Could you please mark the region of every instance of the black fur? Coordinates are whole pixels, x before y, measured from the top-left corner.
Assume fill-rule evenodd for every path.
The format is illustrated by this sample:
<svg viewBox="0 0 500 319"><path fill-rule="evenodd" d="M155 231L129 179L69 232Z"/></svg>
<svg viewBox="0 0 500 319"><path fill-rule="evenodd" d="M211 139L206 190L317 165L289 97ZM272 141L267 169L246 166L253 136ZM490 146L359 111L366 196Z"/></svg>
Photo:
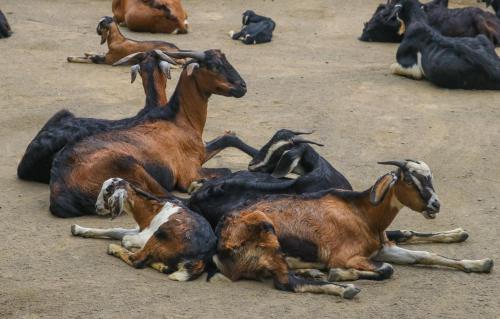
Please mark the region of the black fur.
<svg viewBox="0 0 500 319"><path fill-rule="evenodd" d="M261 43L270 42L276 25L274 21L270 18L258 15L254 11L248 10L243 13L243 26L240 32L233 34L232 39L237 40L241 39L242 42L246 44L257 44Z"/></svg>
<svg viewBox="0 0 500 319"><path fill-rule="evenodd" d="M305 262L316 262L319 258L318 252L318 248L316 244L293 235L282 235L278 238L282 251L288 256L295 257L300 259Z"/></svg>
<svg viewBox="0 0 500 319"><path fill-rule="evenodd" d="M11 28L7 20L7 19L1 10L0 11L0 38L6 38L11 36L12 32Z"/></svg>

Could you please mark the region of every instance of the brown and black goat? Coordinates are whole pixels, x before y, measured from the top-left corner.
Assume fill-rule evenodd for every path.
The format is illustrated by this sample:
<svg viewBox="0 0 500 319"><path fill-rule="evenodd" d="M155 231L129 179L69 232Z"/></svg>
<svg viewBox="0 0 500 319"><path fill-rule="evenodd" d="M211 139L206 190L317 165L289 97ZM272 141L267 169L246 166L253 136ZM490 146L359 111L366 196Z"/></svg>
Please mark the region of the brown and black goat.
<svg viewBox="0 0 500 319"><path fill-rule="evenodd" d="M140 32L165 33L183 34L188 32L188 17L187 13L183 7L180 0L113 0L112 5L112 11L116 22L126 25L130 30Z"/></svg>
<svg viewBox="0 0 500 319"><path fill-rule="evenodd" d="M310 144L322 145L302 137L310 132L297 132L285 129L281 129L275 133L269 141L259 150L246 151L254 157L248 165L249 171L239 171L213 180L205 181L191 197L188 202L188 206L205 217L214 228L223 216L234 211L240 210L252 204L260 201L272 194L304 194L327 190L333 188L351 191L352 187L348 180L314 149ZM418 232L410 230L396 230L386 231L387 239L401 243L453 243L465 241L468 237L468 233L460 228L448 231L436 232ZM289 173L295 174L297 178L288 178Z"/></svg>
<svg viewBox="0 0 500 319"><path fill-rule="evenodd" d="M18 166L17 174L20 179L40 182L48 184L50 179L50 172L55 155L68 144L73 144L88 136L119 129L126 127L132 122L143 114L156 107L163 107L167 106L166 88L167 80L170 76L170 65L176 63L161 51L157 50L144 53L136 53L121 60L116 63L137 63L131 69L132 83L139 72L146 96L145 105L135 117L118 120L112 120L77 117L67 110L61 110L49 119L28 146Z"/></svg>
<svg viewBox="0 0 500 319"><path fill-rule="evenodd" d="M209 50L204 52L190 52L168 53L172 57L193 59L184 67L176 88L166 108L154 108L147 110L119 130L115 130L88 137L65 148L55 156L50 176L50 209L53 214L62 217L71 217L96 213L95 202L103 182L112 177L122 178L155 195L161 195L172 189L186 191L192 182L222 172L211 169L203 169L202 164L218 151L214 146L229 147L223 141L231 144L235 137L228 134L205 145L202 136L207 116L208 99L211 95L215 94L239 98L246 94L246 84L220 50Z"/></svg>
<svg viewBox="0 0 500 319"><path fill-rule="evenodd" d="M339 281L363 279L382 280L391 277L393 269L389 262L400 264L419 264L449 267L468 272L489 273L494 265L492 259L474 260L460 260L448 258L424 251L413 251L400 248L386 238L385 231L404 206L418 212L428 219L434 219L440 208L440 203L433 187L432 173L427 165L420 161L407 160L384 162L380 164L397 166L397 170L386 174L379 178L374 185L364 192L358 192L332 189L315 193L298 195L271 195L258 202L225 216L217 226L218 246L214 261L221 272L232 280L243 278L254 278L263 273L268 272L272 274L278 288L286 282L290 268L329 269L328 281ZM309 274L317 277L317 270Z"/></svg>
<svg viewBox="0 0 500 319"><path fill-rule="evenodd" d="M68 62L81 63L85 63L106 64L111 65L117 62L121 59L135 53L156 50L160 50L164 52L175 52L180 51L178 47L171 43L162 41L138 41L126 38L120 31L118 25L111 17L105 16L99 21L96 29L97 34L101 36L101 45L107 42L108 48L108 52L104 54L85 53L85 57L67 57ZM183 63L182 59L176 62Z"/></svg>
<svg viewBox="0 0 500 319"><path fill-rule="evenodd" d="M103 183L96 205L111 214L111 218L115 218L124 212L133 216L138 227L131 229L116 228L108 229L85 228L77 225L71 225L71 231L74 236L90 238L110 238L122 241L122 246L111 244L108 249L108 253L121 259L128 264L136 268L142 268L149 266L161 272L169 274L170 279L180 281L187 281L195 278L202 274L207 264L211 263L211 259L215 251L216 239L212 229L206 220L198 214L184 207L181 203L174 199L161 199L140 189L124 180L119 178L112 178ZM131 253L130 248L138 248L139 252Z"/></svg>
<svg viewBox="0 0 500 319"><path fill-rule="evenodd" d="M1 10L0 11L0 38L5 38L10 37L12 33L11 28L5 16Z"/></svg>

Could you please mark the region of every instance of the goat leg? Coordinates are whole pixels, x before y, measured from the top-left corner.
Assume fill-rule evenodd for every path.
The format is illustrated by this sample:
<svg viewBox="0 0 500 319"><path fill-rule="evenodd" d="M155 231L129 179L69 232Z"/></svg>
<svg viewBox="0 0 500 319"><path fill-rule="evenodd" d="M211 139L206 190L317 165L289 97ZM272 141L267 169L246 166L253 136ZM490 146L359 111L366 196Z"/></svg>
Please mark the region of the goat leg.
<svg viewBox="0 0 500 319"><path fill-rule="evenodd" d="M67 57L67 61L69 62L76 63L87 63L104 64L106 63L105 58L106 60L105 55L94 54L90 54L86 53L84 57L77 57L73 56Z"/></svg>
<svg viewBox="0 0 500 319"><path fill-rule="evenodd" d="M451 230L447 231L435 232L418 232L410 230L402 230L386 231L386 235L389 241L393 241L399 244L413 244L436 243L459 243L464 241L468 238L468 234L465 230L461 228Z"/></svg>
<svg viewBox="0 0 500 319"><path fill-rule="evenodd" d="M361 279L372 280L384 280L390 278L394 272L393 268L390 264L386 263L374 262L365 257L355 257L348 261L345 268L330 268L328 277L328 281L352 281Z"/></svg>
<svg viewBox="0 0 500 319"><path fill-rule="evenodd" d="M377 255L374 259L381 261L390 262L397 264L408 265L416 265L443 266L458 269L468 273L472 272L483 273L489 273L493 266L493 260L488 258L480 260L461 260L449 258L425 251L414 251L401 248L395 245L384 245Z"/></svg>
<svg viewBox="0 0 500 319"><path fill-rule="evenodd" d="M133 229L117 228L100 229L98 228L90 228L82 227L75 224L71 226L71 232L73 236L88 238L107 238L111 239L122 240L125 236L130 235L137 235L139 232L138 228Z"/></svg>
<svg viewBox="0 0 500 319"><path fill-rule="evenodd" d="M216 138L206 143L205 148L205 158L203 163L205 163L226 148L233 147L238 149L252 157L257 156L258 150L250 146L237 137L235 133L229 131L223 135Z"/></svg>

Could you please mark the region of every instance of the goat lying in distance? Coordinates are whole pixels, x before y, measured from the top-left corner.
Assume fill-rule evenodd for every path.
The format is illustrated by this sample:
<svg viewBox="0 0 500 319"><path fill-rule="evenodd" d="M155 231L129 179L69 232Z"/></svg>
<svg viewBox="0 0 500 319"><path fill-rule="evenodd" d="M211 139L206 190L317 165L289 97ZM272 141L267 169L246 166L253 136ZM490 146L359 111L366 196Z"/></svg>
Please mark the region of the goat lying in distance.
<svg viewBox="0 0 500 319"><path fill-rule="evenodd" d="M243 20L242 22L243 26L240 32L229 31L229 36L234 40L240 40L246 44L256 44L263 43L271 41L273 32L275 28L275 22L270 18L258 15L254 11L248 10L243 13Z"/></svg>
<svg viewBox="0 0 500 319"><path fill-rule="evenodd" d="M344 190L352 190L352 186L346 178L312 148L311 144L322 145L301 137L312 132L296 132L283 129L276 132L273 136L259 151L253 150L246 153L252 154L253 158L249 165L249 171L242 171L205 182L191 197L188 202L188 206L205 217L214 228L224 215L238 210L265 199L270 194L302 194L318 192L333 188ZM424 233L408 230L402 230L386 231L389 240L401 243L449 243L466 241L468 234L461 228L449 231ZM291 172L299 175L296 179L284 178Z"/></svg>
<svg viewBox="0 0 500 319"><path fill-rule="evenodd" d="M120 129L106 132L88 137L65 148L55 156L50 176L50 209L53 214L60 217L71 217L97 213L94 205L103 182L111 177L119 177L131 182L147 192L160 196L171 190L186 191L191 183L204 177L209 177L228 172L202 168L202 165L219 150L213 149L213 145L224 148L229 145L221 142L226 140L226 135L206 145L203 143L202 136L207 116L208 99L213 94L241 98L246 92L246 85L244 81L222 53L216 49L203 52L188 52L166 53L170 56L180 58L192 58L182 72L176 88L167 106L145 110L139 117L135 118ZM227 140L231 143L235 138L230 136Z"/></svg>
<svg viewBox="0 0 500 319"><path fill-rule="evenodd" d="M138 32L164 33L183 34L188 32L188 17L186 12L182 5L180 0L113 0L112 5L112 10L115 21L127 26L130 30Z"/></svg>
<svg viewBox="0 0 500 319"><path fill-rule="evenodd" d="M5 38L10 37L12 33L11 28L7 20L7 19L1 10L0 11L0 38Z"/></svg>
<svg viewBox="0 0 500 319"><path fill-rule="evenodd" d="M85 228L72 224L71 231L74 236L90 238L108 238L122 240L122 246L111 244L107 252L121 259L128 264L136 268L142 268L149 266L169 275L170 280L185 281L194 279L203 273L206 265L210 262L215 251L216 239L211 227L204 218L184 207L181 203L172 199L164 200L150 194L119 178L114 178L104 182L97 201L96 205L109 212L112 218L116 217L124 212L132 215L138 226L134 229L125 229L121 228L103 229ZM130 248L140 248L137 252L131 253Z"/></svg>
<svg viewBox="0 0 500 319"><path fill-rule="evenodd" d="M440 204L432 184L432 173L426 164L419 161L399 161L384 162L380 164L397 165L397 170L384 175L378 179L374 185L364 192L358 192L332 189L315 193L296 195L271 195L222 218L216 230L218 237L217 255L213 259L222 274L233 280L244 278L255 278L258 274L269 271L275 279L284 278L291 268L306 268L329 269L328 281L355 280L359 279L382 280L391 277L393 269L389 262L400 264L420 264L442 266L454 268L467 272L489 273L494 265L492 259L476 260L456 260L423 251L413 251L400 248L386 239L385 231L401 209L406 206L429 219L435 218L440 208ZM289 258L289 264L285 264L285 256Z"/></svg>
<svg viewBox="0 0 500 319"><path fill-rule="evenodd" d="M162 41L138 41L126 38L120 31L116 22L110 17L104 16L99 22L96 29L97 34L101 36L101 45L107 42L108 48L108 52L104 54L85 53L85 57L67 57L68 62L85 63L106 64L111 65L117 62L121 59L132 54L140 52L145 52L155 50L160 50L164 52L175 52L180 51L178 47L171 43ZM182 64L185 60L179 60L178 63Z"/></svg>
<svg viewBox="0 0 500 319"><path fill-rule="evenodd" d="M500 21L492 14L475 7L471 7L452 9L448 9L448 0L434 0L425 4L415 1L415 10L407 17L414 22L418 21L427 23L433 28L443 35L449 37L474 37L480 34L484 35L495 45L500 45ZM397 4L402 2L397 0L391 0L384 5L380 5L370 21L366 23L360 40L365 41L390 42L400 42L410 21L403 21L396 15L391 14Z"/></svg>
<svg viewBox="0 0 500 319"><path fill-rule="evenodd" d="M118 63L128 63L132 61L137 64L132 68L132 83L139 72L146 96L145 104L141 111L134 117L120 120L110 120L90 118L75 117L73 113L63 109L49 119L28 146L18 166L17 174L20 179L40 182L49 184L50 172L55 155L67 145L75 143L88 136L119 129L126 127L136 119L141 117L151 109L157 107L165 107L167 103L166 90L167 80L170 76L170 65L176 62L161 51L157 50L146 53L137 53L122 59Z"/></svg>
<svg viewBox="0 0 500 319"><path fill-rule="evenodd" d="M392 73L409 77L419 80L425 78L437 86L453 89L487 89L496 90L500 89L500 60L496 53L493 44L482 34L474 38L456 38L446 37L440 34L425 22L416 21L412 17L421 13L418 1L414 0L399 0L394 9L393 14L398 16L404 24L408 26L404 39L398 49L396 57L397 62L390 67Z"/></svg>

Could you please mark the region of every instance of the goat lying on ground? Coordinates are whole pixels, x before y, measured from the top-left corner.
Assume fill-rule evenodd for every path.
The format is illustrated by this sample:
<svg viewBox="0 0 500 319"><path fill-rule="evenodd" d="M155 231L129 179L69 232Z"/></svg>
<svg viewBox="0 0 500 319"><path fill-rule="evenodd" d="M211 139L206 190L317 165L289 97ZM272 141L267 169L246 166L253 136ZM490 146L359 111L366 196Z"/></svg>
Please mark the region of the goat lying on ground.
<svg viewBox="0 0 500 319"><path fill-rule="evenodd" d="M230 37L234 40L240 40L246 44L257 44L261 43L270 42L272 38L272 34L275 28L275 22L270 18L258 15L254 11L248 10L243 13L243 20L242 22L243 26L240 32L235 33L233 30L229 32Z"/></svg>
<svg viewBox="0 0 500 319"><path fill-rule="evenodd" d="M489 89L496 90L500 89L500 60L496 53L493 45L483 34L473 38L452 38L443 36L427 24L419 21L415 22L412 16L421 15L421 10L417 0L400 0L395 6L393 12L405 25L409 25L404 38L398 49L396 58L397 62L391 66L392 73L418 79L426 78L435 85L453 89Z"/></svg>
<svg viewBox="0 0 500 319"><path fill-rule="evenodd" d="M155 195L161 195L173 189L185 191L193 181L227 172L210 169L202 169L201 165L218 151L215 147L220 146L225 139L230 143L234 140L234 136L226 135L209 143L205 147L202 136L207 116L208 99L213 94L242 98L246 92L246 83L219 50L209 50L204 52L188 52L168 53L171 57L192 58L181 73L179 81L167 107L149 109L123 126L123 128L88 137L74 144L67 146L55 156L50 176L50 210L55 216L70 217L106 212L94 206L102 183L112 177L120 177Z"/></svg>
<svg viewBox="0 0 500 319"><path fill-rule="evenodd" d="M493 265L492 259L476 260L457 260L422 251L413 251L400 248L388 241L385 232L400 210L405 206L422 214L426 218L433 219L439 211L440 204L432 184L432 174L428 166L423 162L408 160L385 162L379 164L397 165L397 170L384 175L378 179L374 185L364 192L358 192L332 189L313 193L297 195L272 195L223 217L217 227L216 233L218 237L217 254L213 259L222 274L233 280L244 278L254 278L265 272L271 273L278 287L287 277L290 268L306 268L329 269L328 280L335 281L365 279L380 280L390 278L394 270L388 262L400 264L420 264L442 266L454 268L467 272L489 273ZM317 272L303 271L303 273L317 276ZM290 257L288 266L285 257Z"/></svg>
<svg viewBox="0 0 500 319"><path fill-rule="evenodd" d="M134 229L125 229L121 228L103 229L84 228L73 224L71 228L72 235L90 238L108 238L121 240L123 247L113 244L109 246L108 253L116 256L135 268L142 268L149 266L169 275L171 280L187 281L195 278L202 274L207 263L209 263L215 251L216 239L211 227L204 218L186 208L176 200L162 200L150 194L119 178L114 178L104 182L96 206L101 206L110 213L113 218L125 212L132 215L138 226ZM134 253L129 252L132 247L141 249Z"/></svg>
<svg viewBox="0 0 500 319"><path fill-rule="evenodd" d="M395 5L402 1L393 0L384 5L380 5L370 21L366 23L360 40L365 41L394 42L400 42L406 26L413 22L419 21L428 23L432 27L445 36L452 37L474 37L480 34L484 35L495 45L500 45L500 20L492 14L475 7L452 9L447 8L448 4L448 0L435 0L423 5L420 2L416 1L417 10L407 17L413 21L402 21L396 16L390 14L394 9Z"/></svg>
<svg viewBox="0 0 500 319"><path fill-rule="evenodd" d="M101 45L107 42L108 48L108 52L104 54L85 53L85 57L67 57L68 62L104 64L112 65L121 59L134 53L151 51L152 50L160 50L166 52L175 52L180 51L178 47L171 43L162 41L138 41L129 39L123 36L113 18L104 16L99 22L97 26L97 34L101 36ZM178 63L183 63L183 60L179 60Z"/></svg>
<svg viewBox="0 0 500 319"><path fill-rule="evenodd" d="M500 0L479 0L477 1L486 3L486 7L492 6L492 7L496 14L496 16L500 18Z"/></svg>
<svg viewBox="0 0 500 319"><path fill-rule="evenodd" d="M178 33L180 34L188 32L188 25L187 14L182 5L180 0L113 0L112 5L112 11L116 22L126 25L130 30L140 32L165 33Z"/></svg>
<svg viewBox="0 0 500 319"><path fill-rule="evenodd" d="M9 24L5 16L1 10L0 11L0 38L6 38L11 36L12 32Z"/></svg>
<svg viewBox="0 0 500 319"><path fill-rule="evenodd" d="M313 149L309 144L321 144L305 139L301 135L309 133L298 132L282 129L275 133L273 137L258 151L254 149L246 152L254 157L249 165L249 171L242 171L205 182L200 189L193 194L188 202L188 206L205 217L214 228L223 216L231 212L236 211L262 200L271 194L301 194L317 192L333 188L347 190L353 190L347 179ZM388 239L400 243L448 243L465 241L469 236L462 228L449 231L430 233L423 233L407 230L386 231ZM282 178L291 172L300 175L295 179Z"/></svg>
<svg viewBox="0 0 500 319"><path fill-rule="evenodd" d="M111 120L75 117L72 113L66 110L62 110L52 116L35 137L28 146L18 167L17 172L19 178L48 184L50 179L50 172L55 155L68 144L73 144L88 136L125 127L151 109L157 107L161 107L167 105L166 88L167 80L170 75L170 63L176 62L162 52L158 50L145 53L138 53L118 61L122 63L127 63L133 60L136 65L132 67L132 83L138 72L141 77L146 97L145 106L135 117L118 120Z"/></svg>

